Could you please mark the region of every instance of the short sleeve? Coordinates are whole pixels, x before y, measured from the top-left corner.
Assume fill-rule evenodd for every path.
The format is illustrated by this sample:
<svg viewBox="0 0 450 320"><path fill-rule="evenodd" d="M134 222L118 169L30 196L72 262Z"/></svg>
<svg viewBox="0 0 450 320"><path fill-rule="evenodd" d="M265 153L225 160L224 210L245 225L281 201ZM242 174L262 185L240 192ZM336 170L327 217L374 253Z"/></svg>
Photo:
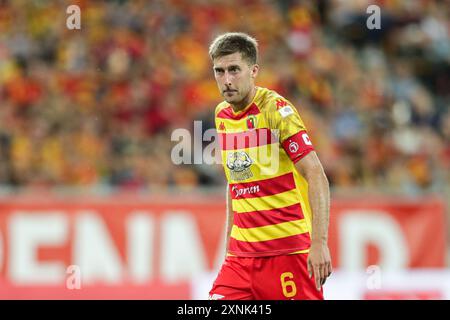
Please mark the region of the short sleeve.
<svg viewBox="0 0 450 320"><path fill-rule="evenodd" d="M295 163L298 161L310 152L314 150L312 143L308 135L307 130L296 108L288 101L282 98L278 98L273 102L268 115L269 123L270 128L277 133L280 143L290 158Z"/></svg>

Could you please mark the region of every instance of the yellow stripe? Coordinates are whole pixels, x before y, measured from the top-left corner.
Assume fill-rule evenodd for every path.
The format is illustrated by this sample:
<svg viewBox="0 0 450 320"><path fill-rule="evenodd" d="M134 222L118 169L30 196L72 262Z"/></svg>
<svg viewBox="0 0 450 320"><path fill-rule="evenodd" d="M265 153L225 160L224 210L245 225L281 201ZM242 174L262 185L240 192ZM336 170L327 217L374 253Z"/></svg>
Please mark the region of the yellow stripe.
<svg viewBox="0 0 450 320"><path fill-rule="evenodd" d="M309 253L309 249L305 249L305 250L296 251L288 254L289 255L300 254ZM229 253L225 254L228 256L236 256L236 255Z"/></svg>
<svg viewBox="0 0 450 320"><path fill-rule="evenodd" d="M244 118L237 120L226 119L220 118L216 118L217 124L217 132L220 133L234 133L243 132L248 130L247 125L247 120L244 116ZM220 123L223 123L225 127L225 130L220 130Z"/></svg>
<svg viewBox="0 0 450 320"><path fill-rule="evenodd" d="M309 251L309 249L304 249L306 250L302 250L290 253L289 255L298 254L308 253Z"/></svg>
<svg viewBox="0 0 450 320"><path fill-rule="evenodd" d="M291 221L267 226L252 228L240 228L235 225L233 225L231 232L231 237L239 241L254 242L265 241L277 239L296 235L305 233L309 231L306 222L303 218L299 220Z"/></svg>
<svg viewBox="0 0 450 320"><path fill-rule="evenodd" d="M254 211L271 210L285 207L290 206L296 204L300 202L300 197L297 189L293 189L288 191L287 191L273 195L255 198L248 198L244 199L232 200L232 207L234 212L241 213L250 212Z"/></svg>

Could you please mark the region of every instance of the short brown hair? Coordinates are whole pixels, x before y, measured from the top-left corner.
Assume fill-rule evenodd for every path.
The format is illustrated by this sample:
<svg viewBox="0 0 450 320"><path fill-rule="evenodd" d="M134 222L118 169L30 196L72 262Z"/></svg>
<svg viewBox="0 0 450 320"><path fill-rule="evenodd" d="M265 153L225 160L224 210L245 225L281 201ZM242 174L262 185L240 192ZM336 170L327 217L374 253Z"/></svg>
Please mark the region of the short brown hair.
<svg viewBox="0 0 450 320"><path fill-rule="evenodd" d="M229 32L221 35L215 38L209 48L209 54L212 60L216 59L216 58L235 53L240 52L243 59L247 61L250 64L256 64L257 60L258 48L257 40L247 34L239 32Z"/></svg>

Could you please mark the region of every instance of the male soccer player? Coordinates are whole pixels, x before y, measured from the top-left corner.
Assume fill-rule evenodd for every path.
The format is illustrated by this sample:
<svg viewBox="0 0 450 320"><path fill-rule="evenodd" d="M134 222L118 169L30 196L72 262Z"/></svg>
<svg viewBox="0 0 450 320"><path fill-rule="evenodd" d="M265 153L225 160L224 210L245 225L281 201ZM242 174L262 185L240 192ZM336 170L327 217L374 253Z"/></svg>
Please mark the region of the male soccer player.
<svg viewBox="0 0 450 320"><path fill-rule="evenodd" d="M227 191L227 250L225 260L209 294L209 299L249 299L253 300L298 299L323 299L323 284L332 271L330 255L327 243L330 199L328 181L301 119L295 107L287 100L272 90L255 86L255 79L258 74L257 53L257 41L245 33L227 33L218 37L212 42L209 52L219 90L225 100L216 107L215 114L216 127L221 145L223 165L228 182Z"/></svg>

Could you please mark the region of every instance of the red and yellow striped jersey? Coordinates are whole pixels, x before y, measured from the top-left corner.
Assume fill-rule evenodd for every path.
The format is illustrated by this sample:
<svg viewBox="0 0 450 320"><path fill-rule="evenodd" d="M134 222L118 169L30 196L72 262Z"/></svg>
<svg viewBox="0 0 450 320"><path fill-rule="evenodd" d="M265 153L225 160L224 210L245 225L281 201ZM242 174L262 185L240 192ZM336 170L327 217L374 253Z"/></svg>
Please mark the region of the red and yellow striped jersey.
<svg viewBox="0 0 450 320"><path fill-rule="evenodd" d="M220 103L216 108L215 121L222 154L222 161L231 196L234 219L230 237L228 254L246 257L267 256L307 252L310 245L311 221L312 216L308 198L308 183L295 167L295 163L314 149L308 137L305 126L296 109L291 103L274 91L265 88L257 87L255 96L252 102L240 112L235 112L227 102Z"/></svg>

